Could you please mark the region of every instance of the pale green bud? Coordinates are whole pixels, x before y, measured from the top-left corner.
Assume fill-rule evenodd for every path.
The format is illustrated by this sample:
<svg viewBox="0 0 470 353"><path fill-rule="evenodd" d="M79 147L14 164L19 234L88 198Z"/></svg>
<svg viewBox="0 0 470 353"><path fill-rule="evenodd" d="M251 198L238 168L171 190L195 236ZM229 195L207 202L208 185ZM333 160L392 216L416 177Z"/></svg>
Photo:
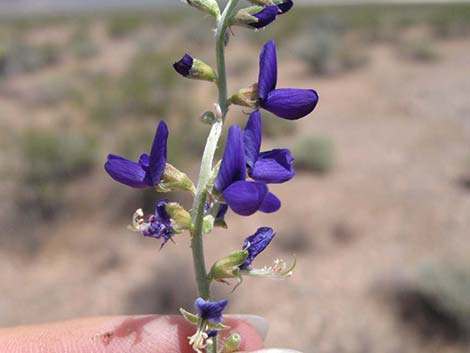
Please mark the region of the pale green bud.
<svg viewBox="0 0 470 353"><path fill-rule="evenodd" d="M240 334L236 333L232 333L227 339L223 350L222 353L231 353L238 352L240 348L241 342L241 338Z"/></svg>
<svg viewBox="0 0 470 353"><path fill-rule="evenodd" d="M209 214L210 215L206 215L203 220L202 230L202 234L204 235L209 233L213 230L214 226L215 220L214 216Z"/></svg>
<svg viewBox="0 0 470 353"><path fill-rule="evenodd" d="M184 0L187 4L191 6L209 14L217 18L220 14L220 10L216 0Z"/></svg>
<svg viewBox="0 0 470 353"><path fill-rule="evenodd" d="M190 178L184 173L179 170L172 165L167 163L162 177L160 183L156 186L157 191L162 192L168 192L180 190L189 191L194 194L196 190L194 185Z"/></svg>

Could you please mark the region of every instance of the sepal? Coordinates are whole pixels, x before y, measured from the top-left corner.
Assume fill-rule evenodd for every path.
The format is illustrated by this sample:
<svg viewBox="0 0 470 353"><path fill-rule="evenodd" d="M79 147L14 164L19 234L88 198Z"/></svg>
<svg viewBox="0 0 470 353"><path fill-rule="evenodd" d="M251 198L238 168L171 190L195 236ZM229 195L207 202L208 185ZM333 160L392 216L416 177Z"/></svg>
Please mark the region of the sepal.
<svg viewBox="0 0 470 353"><path fill-rule="evenodd" d="M220 15L220 10L216 0L184 0L187 4L197 9L207 13L215 17L221 16Z"/></svg>
<svg viewBox="0 0 470 353"><path fill-rule="evenodd" d="M259 108L258 86L257 82L249 87L241 89L235 94L229 98L229 103L231 104L248 107L255 109Z"/></svg>
<svg viewBox="0 0 470 353"><path fill-rule="evenodd" d="M156 187L158 192L168 192L181 190L184 191L189 191L194 195L196 190L194 185L190 178L183 172L182 172L169 163L167 163L160 182Z"/></svg>
<svg viewBox="0 0 470 353"><path fill-rule="evenodd" d="M238 11L236 15L230 20L230 24L233 25L249 26L250 24L258 21L257 17L253 15L262 11L264 7L262 6L249 6L251 7L244 8Z"/></svg>
<svg viewBox="0 0 470 353"><path fill-rule="evenodd" d="M239 266L245 262L248 256L248 250L239 250L241 251L236 251L220 259L214 263L208 275L209 280L214 280L220 282L227 282L224 280L232 278L237 278L239 282L241 282L240 271Z"/></svg>
<svg viewBox="0 0 470 353"><path fill-rule="evenodd" d="M195 314L192 313L188 311L183 308L178 309L182 315L188 322L192 324L197 325L199 324L199 317ZM207 328L211 330L221 331L229 329L230 327L221 323L216 324L209 322L207 322Z"/></svg>
<svg viewBox="0 0 470 353"><path fill-rule="evenodd" d="M172 221L172 225L175 230L179 232L190 229L191 227L191 217L190 213L186 210L178 203L174 202L171 202L166 205L166 210L170 217Z"/></svg>
<svg viewBox="0 0 470 353"><path fill-rule="evenodd" d="M200 60L194 58L188 54L185 54L181 59L173 64L174 69L180 74L187 78L208 81L213 82L217 80L217 76L215 72L211 66Z"/></svg>

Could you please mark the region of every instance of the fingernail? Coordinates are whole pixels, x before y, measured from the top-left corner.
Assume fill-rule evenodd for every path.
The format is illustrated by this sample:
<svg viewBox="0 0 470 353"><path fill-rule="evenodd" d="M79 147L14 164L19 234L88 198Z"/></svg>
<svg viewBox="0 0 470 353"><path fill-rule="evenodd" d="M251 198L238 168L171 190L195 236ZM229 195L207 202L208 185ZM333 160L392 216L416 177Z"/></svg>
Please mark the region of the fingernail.
<svg viewBox="0 0 470 353"><path fill-rule="evenodd" d="M258 334L263 340L266 338L269 328L269 324L267 320L260 316L254 315L228 315L232 318L238 319L244 321L254 328L255 330Z"/></svg>
<svg viewBox="0 0 470 353"><path fill-rule="evenodd" d="M286 349L262 349L264 350L259 350L251 352L249 353L303 353L301 352L296 350Z"/></svg>

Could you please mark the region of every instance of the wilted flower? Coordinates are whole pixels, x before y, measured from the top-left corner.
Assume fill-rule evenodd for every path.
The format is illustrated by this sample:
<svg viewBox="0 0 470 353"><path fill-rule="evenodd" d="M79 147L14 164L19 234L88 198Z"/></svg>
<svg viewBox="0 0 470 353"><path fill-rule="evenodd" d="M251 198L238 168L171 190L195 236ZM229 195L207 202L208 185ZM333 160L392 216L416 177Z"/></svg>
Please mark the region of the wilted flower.
<svg viewBox="0 0 470 353"><path fill-rule="evenodd" d="M274 194L270 193L266 184L261 182L253 181L246 181L246 167L244 145L242 132L238 126L231 126L229 130L227 141L220 169L215 181L215 187L222 195L225 201L232 210L238 214L246 216L250 215L259 210L268 213L274 212L279 209L281 204L279 200Z"/></svg>
<svg viewBox="0 0 470 353"><path fill-rule="evenodd" d="M201 298L197 298L194 304L197 311L197 314L201 319L206 320L214 324L219 323L223 321L222 313L229 301L225 300L215 302L207 301Z"/></svg>
<svg viewBox="0 0 470 353"><path fill-rule="evenodd" d="M261 116L259 110L255 110L250 116L244 130L244 142L246 163L248 168L248 173L250 177L257 181L268 183L282 183L293 178L295 174L293 166L294 159L288 149L275 149L268 151L260 152L262 136Z"/></svg>
<svg viewBox="0 0 470 353"><path fill-rule="evenodd" d="M120 156L112 154L108 155L107 160L104 167L108 174L115 180L121 183L134 188L148 188L157 186L159 184L166 166L167 154L168 127L162 119L159 124L156 132L150 154L143 153L140 157L138 162L134 162Z"/></svg>
<svg viewBox="0 0 470 353"><path fill-rule="evenodd" d="M171 218L166 209L166 205L168 204L168 200L160 200L156 202L155 213L147 217L145 217L141 209L137 210L134 215L133 220L132 230L140 231L144 236L158 239L162 238L164 241L162 244L162 248L166 243L174 234L172 226Z"/></svg>
<svg viewBox="0 0 470 353"><path fill-rule="evenodd" d="M264 46L261 52L259 63L260 67L258 83L258 87L259 105L263 108L282 118L293 120L301 118L312 112L318 102L318 96L316 91L307 89L299 89L289 88L277 89L277 58L275 42L270 39Z"/></svg>
<svg viewBox="0 0 470 353"><path fill-rule="evenodd" d="M247 269L251 264L256 257L269 245L275 234L272 228L266 227L260 227L256 232L256 233L246 238L243 244L243 250L248 250L248 256L243 264L238 267L241 269Z"/></svg>

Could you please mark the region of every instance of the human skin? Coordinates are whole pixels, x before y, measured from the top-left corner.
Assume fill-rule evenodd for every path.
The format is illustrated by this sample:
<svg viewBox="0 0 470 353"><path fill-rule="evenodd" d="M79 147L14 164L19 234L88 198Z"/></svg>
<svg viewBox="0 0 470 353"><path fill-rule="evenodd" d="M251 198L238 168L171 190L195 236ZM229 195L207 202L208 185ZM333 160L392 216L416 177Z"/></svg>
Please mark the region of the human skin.
<svg viewBox="0 0 470 353"><path fill-rule="evenodd" d="M179 316L145 315L143 316L127 316L101 317L80 319L44 324L0 329L0 352L5 353L129 353L195 353L188 345L188 337L194 334L195 327ZM242 338L240 350L249 352L263 348L263 338L253 326L243 320L227 317L224 322L230 329L222 334L222 339L232 332L238 332Z"/></svg>

